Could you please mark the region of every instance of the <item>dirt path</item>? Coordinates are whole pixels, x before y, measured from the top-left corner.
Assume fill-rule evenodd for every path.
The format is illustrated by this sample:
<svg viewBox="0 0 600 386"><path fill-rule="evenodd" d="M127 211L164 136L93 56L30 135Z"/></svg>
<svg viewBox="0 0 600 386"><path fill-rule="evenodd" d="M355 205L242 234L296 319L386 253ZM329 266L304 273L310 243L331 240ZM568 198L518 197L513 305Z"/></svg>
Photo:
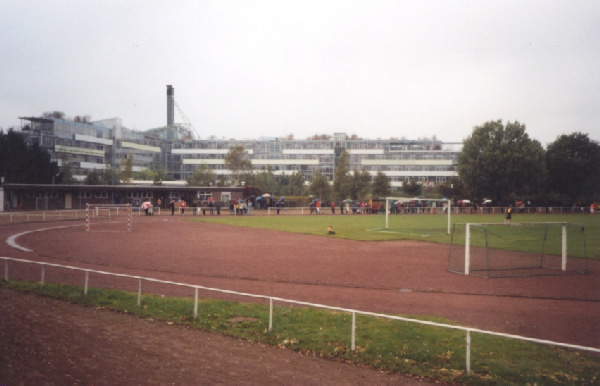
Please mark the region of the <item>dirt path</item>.
<svg viewBox="0 0 600 386"><path fill-rule="evenodd" d="M416 379L384 373L373 369L306 356L285 350L198 330L140 318L106 310L86 307L0 288L0 339L2 346L0 353L0 380L3 385L401 385L426 384Z"/></svg>

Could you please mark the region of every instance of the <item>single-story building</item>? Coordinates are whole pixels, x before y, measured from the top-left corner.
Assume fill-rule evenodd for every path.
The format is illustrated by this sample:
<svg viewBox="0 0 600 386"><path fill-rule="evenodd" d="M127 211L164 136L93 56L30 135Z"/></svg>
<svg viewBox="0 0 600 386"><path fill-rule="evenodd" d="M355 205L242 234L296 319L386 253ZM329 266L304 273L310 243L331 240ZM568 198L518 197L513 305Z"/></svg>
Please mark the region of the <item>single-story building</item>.
<svg viewBox="0 0 600 386"><path fill-rule="evenodd" d="M85 209L87 204L130 204L135 207L148 200L155 206L166 208L172 200L185 200L190 207L194 201L200 202L210 200L227 204L231 201L243 198L245 189L241 187L204 187L163 184L165 185L69 185L33 184L17 184L7 183L2 186L3 190L3 203L0 210L40 210Z"/></svg>

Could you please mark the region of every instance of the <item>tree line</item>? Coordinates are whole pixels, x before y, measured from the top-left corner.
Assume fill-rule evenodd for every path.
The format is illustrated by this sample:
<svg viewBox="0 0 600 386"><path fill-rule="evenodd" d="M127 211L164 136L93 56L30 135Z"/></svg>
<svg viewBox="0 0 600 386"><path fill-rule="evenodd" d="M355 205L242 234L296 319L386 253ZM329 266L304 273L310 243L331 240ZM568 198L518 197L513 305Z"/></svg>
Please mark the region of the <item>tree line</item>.
<svg viewBox="0 0 600 386"><path fill-rule="evenodd" d="M323 174L318 172L308 182L300 170L289 175L275 175L271 167L259 172L253 171L249 156L243 145L231 146L225 158L225 167L230 170L233 183L242 184L255 193L267 192L277 196L300 196L313 195L325 201L362 200L393 195L426 197L480 200L490 199L497 203L507 203L516 200L531 200L540 205L560 204L567 205L578 202L600 201L600 144L582 133L563 134L544 149L540 142L529 138L522 123L497 120L476 127L465 140L456 166L458 177L431 188L423 187L416 179L405 182L402 188L392 188L388 177L380 171L373 177L368 171L359 169L350 170L347 151L342 151L335 168L332 185ZM75 183L65 157L61 169L37 143L27 144L23 135L12 130L0 133L0 175L9 183ZM140 172L132 172L133 158L128 155L115 170L108 166L103 170L88 172L84 183L94 185L127 183L132 179L152 180L157 185L167 178L167 170L153 167ZM193 186L211 186L221 177L205 165L200 165L186 181Z"/></svg>

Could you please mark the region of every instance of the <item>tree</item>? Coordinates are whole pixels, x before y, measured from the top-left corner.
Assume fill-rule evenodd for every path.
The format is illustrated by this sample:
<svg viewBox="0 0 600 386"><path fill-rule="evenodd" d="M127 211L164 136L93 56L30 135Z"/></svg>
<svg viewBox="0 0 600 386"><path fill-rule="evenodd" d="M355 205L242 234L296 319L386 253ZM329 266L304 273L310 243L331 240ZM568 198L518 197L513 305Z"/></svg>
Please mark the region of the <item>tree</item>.
<svg viewBox="0 0 600 386"><path fill-rule="evenodd" d="M133 176L133 157L130 153L126 157L121 159L120 164L120 181L124 184L129 184Z"/></svg>
<svg viewBox="0 0 600 386"><path fill-rule="evenodd" d="M309 187L309 192L319 198L323 201L329 201L330 198L331 188L327 179L324 175L319 172L317 172L314 176Z"/></svg>
<svg viewBox="0 0 600 386"><path fill-rule="evenodd" d="M101 175L97 171L93 170L86 172L86 176L84 180L84 184L87 185L102 185L103 183Z"/></svg>
<svg viewBox="0 0 600 386"><path fill-rule="evenodd" d="M569 135L561 135L552 143L547 146L546 160L548 175L548 186L552 192L566 196L574 202L578 200L592 200L600 195L600 143L589 139L588 135L576 132Z"/></svg>
<svg viewBox="0 0 600 386"><path fill-rule="evenodd" d="M494 198L498 203L512 196L516 197L537 194L542 187L545 168L544 151L540 143L535 140L531 140L525 132L525 126L516 122L503 125L501 120L486 122L483 126L475 127L471 135L463 141L463 148L458 158L458 173L467 191L473 198L480 199L484 197Z"/></svg>
<svg viewBox="0 0 600 386"><path fill-rule="evenodd" d="M371 189L371 182L372 176L365 170L360 171L357 169L355 169L352 176L350 178L350 195L353 200L364 199L368 197L370 193Z"/></svg>
<svg viewBox="0 0 600 386"><path fill-rule="evenodd" d="M154 186L155 185L162 185L162 182L166 179L167 175L167 171L165 168L161 167L150 167L154 174L153 181Z"/></svg>
<svg viewBox="0 0 600 386"><path fill-rule="evenodd" d="M417 197L421 195L422 191L422 185L418 183L415 179L411 179L411 180L403 185L403 190L405 194L406 195L412 197Z"/></svg>
<svg viewBox="0 0 600 386"><path fill-rule="evenodd" d="M75 182L72 171L70 163L68 162L66 153L61 153L60 156L61 160L61 164L60 173L57 177L56 182L62 184L71 184Z"/></svg>
<svg viewBox="0 0 600 386"><path fill-rule="evenodd" d="M106 166L102 171L101 176L102 184L107 185L117 185L121 182L120 181L119 173L112 168L108 165L106 165Z"/></svg>
<svg viewBox="0 0 600 386"><path fill-rule="evenodd" d="M206 165L201 165L196 168L191 176L186 179L188 185L193 186L210 186L216 178L216 174Z"/></svg>
<svg viewBox="0 0 600 386"><path fill-rule="evenodd" d="M49 153L44 150L36 143L28 147L22 134L9 129L7 133L0 131L0 176L5 177L5 183L51 184L59 173L59 169L56 162L52 162Z"/></svg>
<svg viewBox="0 0 600 386"><path fill-rule="evenodd" d="M298 171L292 174L289 178L289 182L286 188L285 194L290 195L294 195L298 196L303 194L305 189L304 181L305 183L305 178L302 172Z"/></svg>
<svg viewBox="0 0 600 386"><path fill-rule="evenodd" d="M390 196L391 190L391 186L389 178L382 172L378 171L376 175L373 179L372 186L372 194L373 198L379 198L386 197Z"/></svg>
<svg viewBox="0 0 600 386"><path fill-rule="evenodd" d="M269 165L268 169L255 174L249 179L248 183L257 188L262 193L268 192L272 194L278 194L278 183Z"/></svg>
<svg viewBox="0 0 600 386"><path fill-rule="evenodd" d="M239 182L237 183L241 183L243 175L252 172L252 165L250 159L249 161L248 153L243 145L236 145L230 147L228 152L225 157L225 166L231 171L233 178Z"/></svg>
<svg viewBox="0 0 600 386"><path fill-rule="evenodd" d="M345 149L340 154L334 173L333 190L334 198L338 200L342 200L347 198L351 195L350 185L351 183L349 175L349 166L348 153Z"/></svg>

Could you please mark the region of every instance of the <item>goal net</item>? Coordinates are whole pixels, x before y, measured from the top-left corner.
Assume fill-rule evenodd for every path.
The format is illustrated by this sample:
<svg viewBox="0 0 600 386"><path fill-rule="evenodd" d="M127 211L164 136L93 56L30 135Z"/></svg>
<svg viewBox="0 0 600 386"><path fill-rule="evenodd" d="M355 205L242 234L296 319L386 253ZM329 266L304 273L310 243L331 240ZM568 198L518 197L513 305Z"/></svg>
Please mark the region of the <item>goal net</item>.
<svg viewBox="0 0 600 386"><path fill-rule="evenodd" d="M451 226L451 202L446 199L429 199L398 197L385 197L385 232L408 233L423 235L433 235L450 234ZM424 215L417 218L412 218L408 222L404 215Z"/></svg>
<svg viewBox="0 0 600 386"><path fill-rule="evenodd" d="M447 270L452 272L483 277L504 277L545 275L588 272L584 230L582 224L558 223L546 223L542 223L483 224L473 223L453 224Z"/></svg>
<svg viewBox="0 0 600 386"><path fill-rule="evenodd" d="M105 204L86 204L86 232L132 232L132 212L130 204L117 204L113 205Z"/></svg>

